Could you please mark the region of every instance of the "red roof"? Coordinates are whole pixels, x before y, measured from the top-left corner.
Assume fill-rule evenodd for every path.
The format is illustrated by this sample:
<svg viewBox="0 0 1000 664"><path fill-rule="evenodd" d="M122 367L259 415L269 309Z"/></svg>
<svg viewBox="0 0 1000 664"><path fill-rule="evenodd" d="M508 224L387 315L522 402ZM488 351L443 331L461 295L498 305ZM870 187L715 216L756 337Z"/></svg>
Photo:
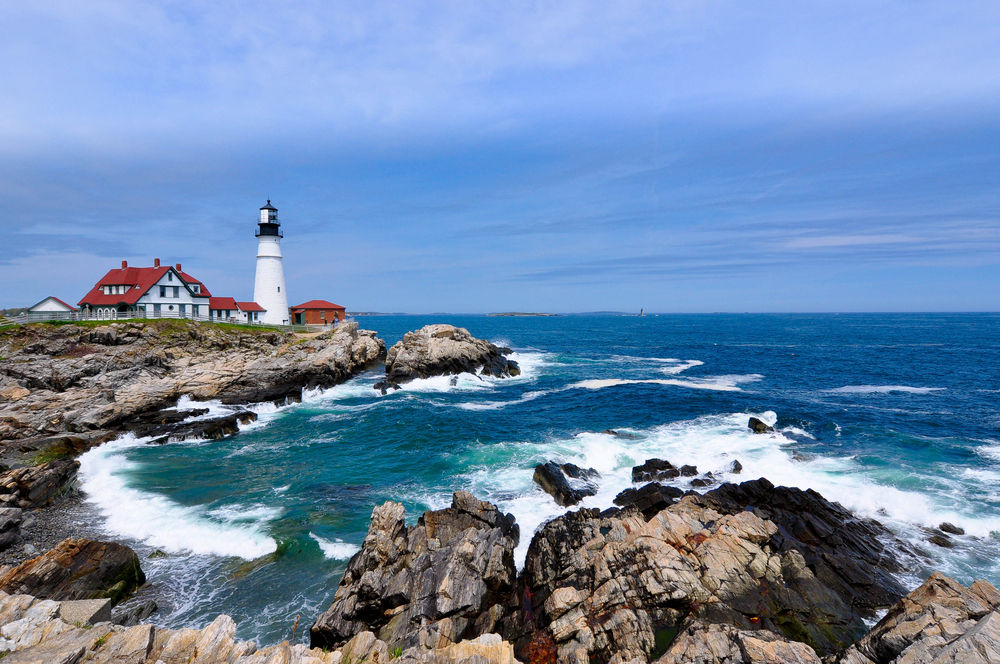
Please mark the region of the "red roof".
<svg viewBox="0 0 1000 664"><path fill-rule="evenodd" d="M330 302L325 300L311 300L302 304L292 307L292 310L298 312L308 310L344 310L345 307Z"/></svg>
<svg viewBox="0 0 1000 664"><path fill-rule="evenodd" d="M247 312L255 311L258 312L266 312L266 309L265 309L255 302L237 302L237 304L242 311Z"/></svg>
<svg viewBox="0 0 1000 664"><path fill-rule="evenodd" d="M134 304L154 286L167 272L171 270L180 275L182 282L190 285L197 284L201 287L195 297L210 297L210 294L201 282L183 273L179 273L169 266L160 267L128 268L112 269L80 300L79 305L89 304L93 306L127 304ZM123 293L105 295L102 287L106 285L124 285L131 286Z"/></svg>
<svg viewBox="0 0 1000 664"><path fill-rule="evenodd" d="M237 310L238 308L237 304L234 298L230 297L211 297L209 301L209 308L212 310Z"/></svg>

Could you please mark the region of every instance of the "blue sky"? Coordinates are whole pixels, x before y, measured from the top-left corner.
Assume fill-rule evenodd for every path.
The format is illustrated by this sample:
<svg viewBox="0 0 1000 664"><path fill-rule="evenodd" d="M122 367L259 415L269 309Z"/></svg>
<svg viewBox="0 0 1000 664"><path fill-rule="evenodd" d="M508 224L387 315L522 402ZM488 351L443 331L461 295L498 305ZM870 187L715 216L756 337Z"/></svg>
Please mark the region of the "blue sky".
<svg viewBox="0 0 1000 664"><path fill-rule="evenodd" d="M646 310L668 312L761 311L998 311L1000 302L1000 2L552 2L546 3L94 2L5 3L0 14L0 190L9 224L0 261L0 306L25 306L51 294L75 303L104 272L126 258L131 265L181 262L217 294L252 297L257 209L270 196L283 220L285 265L291 301L327 298L355 310L434 312Z"/></svg>

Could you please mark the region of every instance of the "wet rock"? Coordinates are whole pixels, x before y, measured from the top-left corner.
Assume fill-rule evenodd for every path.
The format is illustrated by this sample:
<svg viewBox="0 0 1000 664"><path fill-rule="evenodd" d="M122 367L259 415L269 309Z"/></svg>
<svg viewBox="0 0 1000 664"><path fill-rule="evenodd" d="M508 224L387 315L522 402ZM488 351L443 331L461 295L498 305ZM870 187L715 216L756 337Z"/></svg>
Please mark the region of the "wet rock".
<svg viewBox="0 0 1000 664"><path fill-rule="evenodd" d="M748 426L754 433L759 434L774 432L774 428L755 417L750 417L749 419Z"/></svg>
<svg viewBox="0 0 1000 664"><path fill-rule="evenodd" d="M685 494L681 489L656 483L649 483L638 489L630 488L624 490L615 497L614 504L623 508L634 507L648 520L660 511L674 503L679 498Z"/></svg>
<svg viewBox="0 0 1000 664"><path fill-rule="evenodd" d="M670 462L660 459L649 459L641 465L633 467L632 472L632 479L633 483L656 481L675 478L680 476L680 470L674 467Z"/></svg>
<svg viewBox="0 0 1000 664"><path fill-rule="evenodd" d="M691 480L690 485L697 488L702 488L710 486L716 483L714 477L713 478L709 472L705 476Z"/></svg>
<svg viewBox="0 0 1000 664"><path fill-rule="evenodd" d="M177 424L171 424L159 426L146 435L160 436L152 442L160 443L198 439L217 440L239 433L239 424L248 424L257 420L257 414L251 411L242 411L221 417Z"/></svg>
<svg viewBox="0 0 1000 664"><path fill-rule="evenodd" d="M742 464L738 460L734 460L726 469L725 471L734 474L739 474L742 472L743 468Z"/></svg>
<svg viewBox="0 0 1000 664"><path fill-rule="evenodd" d="M719 662L730 664L821 664L821 660L813 649L806 644L788 640L771 631L763 630L741 630L729 625L710 624L697 619L682 629L665 654L655 660L655 664L703 664Z"/></svg>
<svg viewBox="0 0 1000 664"><path fill-rule="evenodd" d="M962 528L948 522L943 522L938 527L940 531L951 534L960 536L965 534L965 530Z"/></svg>
<svg viewBox="0 0 1000 664"><path fill-rule="evenodd" d="M10 593L28 594L40 598L59 600L75 600L109 598L116 605L146 581L140 566L138 557L133 550L126 546L114 543L68 538L47 553L23 563L0 577L0 590Z"/></svg>
<svg viewBox="0 0 1000 664"><path fill-rule="evenodd" d="M391 647L441 647L492 631L501 611L500 605L510 596L517 575L512 554L519 540L519 529L511 516L465 492L455 492L451 508L425 512L414 527L405 526L403 505L389 501L373 510L371 525L360 551L350 561L329 609L317 618L311 629L312 647L337 648L361 632L371 632Z"/></svg>
<svg viewBox="0 0 1000 664"><path fill-rule="evenodd" d="M693 477L697 475L698 471L696 467L692 465L682 465L679 471L681 476L688 477Z"/></svg>
<svg viewBox="0 0 1000 664"><path fill-rule="evenodd" d="M842 664L983 664L1000 661L1000 594L989 582L977 581L968 588L939 573L934 573L919 587L891 608L885 616L859 642L848 649L838 661Z"/></svg>
<svg viewBox="0 0 1000 664"><path fill-rule="evenodd" d="M158 609L157 603L152 600L146 600L127 607L115 612L109 619L115 624L125 626L134 626L147 619Z"/></svg>
<svg viewBox="0 0 1000 664"><path fill-rule="evenodd" d="M648 661L657 649L658 638L696 618L746 631L764 628L787 639L804 642L820 654L830 655L851 644L866 632L864 619L895 602L904 593L891 574L900 568L878 539L889 534L881 526L858 519L838 505L824 500L819 494L773 486L764 479L737 485L724 485L703 495L689 494L649 518L628 508L616 513L585 509L565 514L543 525L531 541L518 592L513 596L502 622L504 637L513 642L519 658L525 659L533 652L549 652L561 664L592 659L608 662Z"/></svg>
<svg viewBox="0 0 1000 664"><path fill-rule="evenodd" d="M570 463L560 464L553 462L536 465L532 480L553 497L556 503L562 506L570 506L578 503L585 497L597 494L598 486L593 480L601 476L595 469L584 469Z"/></svg>
<svg viewBox="0 0 1000 664"><path fill-rule="evenodd" d="M955 545L953 540L942 533L940 534L935 534L930 536L927 541L940 547L945 548L954 548Z"/></svg>
<svg viewBox="0 0 1000 664"><path fill-rule="evenodd" d="M424 326L419 330L406 333L403 338L388 350L385 362L385 379L374 386L384 392L416 378L427 378L432 376L479 372L483 376L505 377L517 376L521 373L517 363L504 357L511 353L511 349L498 347L487 341L473 337L466 329L444 324Z"/></svg>

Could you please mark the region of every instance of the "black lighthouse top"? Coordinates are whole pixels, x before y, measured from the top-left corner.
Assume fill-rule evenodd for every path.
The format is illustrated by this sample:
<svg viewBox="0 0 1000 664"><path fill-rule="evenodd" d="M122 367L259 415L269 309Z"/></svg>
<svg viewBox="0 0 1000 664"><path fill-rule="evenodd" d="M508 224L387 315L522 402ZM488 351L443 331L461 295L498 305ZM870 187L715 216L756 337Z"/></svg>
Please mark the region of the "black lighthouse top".
<svg viewBox="0 0 1000 664"><path fill-rule="evenodd" d="M273 207L268 199L266 205L260 208L260 218L258 222L258 228L255 234L256 237L265 236L270 236L283 237L283 234L279 227L280 223L277 216L277 208Z"/></svg>

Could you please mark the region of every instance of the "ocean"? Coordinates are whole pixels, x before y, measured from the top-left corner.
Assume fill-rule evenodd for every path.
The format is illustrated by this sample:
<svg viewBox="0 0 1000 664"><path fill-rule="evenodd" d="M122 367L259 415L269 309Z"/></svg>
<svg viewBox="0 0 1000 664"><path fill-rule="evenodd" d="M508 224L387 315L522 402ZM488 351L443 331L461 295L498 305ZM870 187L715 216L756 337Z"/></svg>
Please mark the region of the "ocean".
<svg viewBox="0 0 1000 664"><path fill-rule="evenodd" d="M653 456L711 472L723 482L767 477L774 484L813 489L864 516L876 518L892 530L908 570L902 581L911 588L936 569L967 583L982 577L1000 586L1000 314L974 314L714 315L507 317L441 315L360 317L361 327L377 330L388 346L424 324L443 322L468 328L473 335L513 348L523 374L513 379L483 379L470 375L419 380L383 397L371 387L380 375L375 371L333 388L304 393L301 404L256 406L260 419L229 439L155 445L127 436L82 455L81 479L91 526L137 550L160 608L153 621L168 627L202 626L223 612L238 620L240 636L267 644L290 638L297 615L301 618L295 641L308 641L308 625L328 606L347 562L363 540L372 508L388 499L402 502L412 523L422 511L449 506L452 491L465 489L515 515L523 533L516 559L522 564L532 533L541 523L565 511L531 482L534 465L552 459L598 469L601 490L582 505L604 508L630 483L630 468ZM947 521L966 530L949 550L927 542L928 529ZM750 415L776 426L775 434L754 435L746 427ZM724 472L735 459L744 467L738 476ZM213 414L228 407L209 402Z"/></svg>

